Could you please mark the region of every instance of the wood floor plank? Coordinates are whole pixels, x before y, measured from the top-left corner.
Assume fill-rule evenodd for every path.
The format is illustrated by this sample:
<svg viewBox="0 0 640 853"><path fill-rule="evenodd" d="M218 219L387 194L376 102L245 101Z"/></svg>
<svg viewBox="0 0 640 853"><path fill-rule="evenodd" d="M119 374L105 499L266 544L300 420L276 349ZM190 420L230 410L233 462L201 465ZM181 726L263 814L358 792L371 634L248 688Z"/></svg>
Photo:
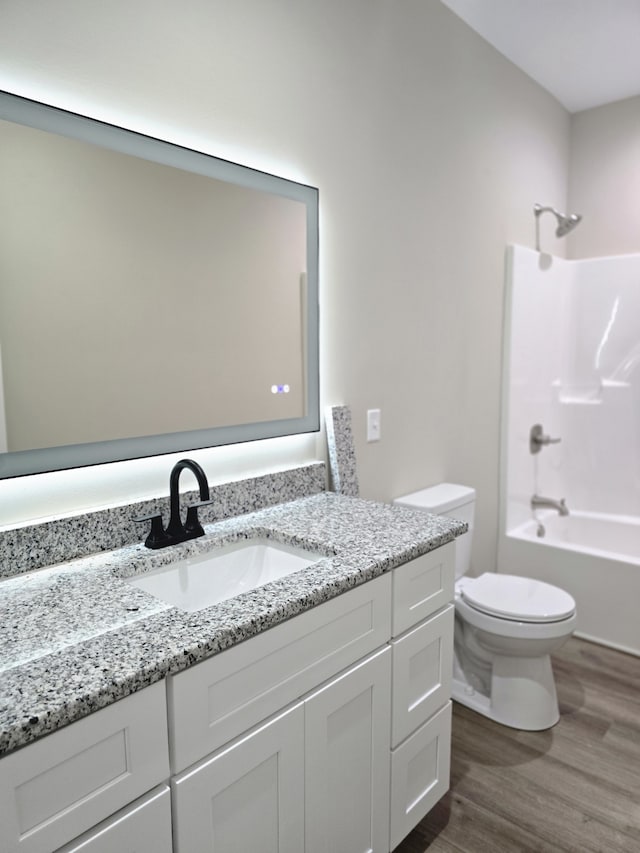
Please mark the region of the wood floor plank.
<svg viewBox="0 0 640 853"><path fill-rule="evenodd" d="M396 853L576 853L640 853L640 659L572 637L553 659L562 718L554 728L545 732L522 732L502 726L454 702L451 790L412 833L396 848Z"/></svg>
<svg viewBox="0 0 640 853"><path fill-rule="evenodd" d="M531 765L521 769L516 766L501 768L497 766L484 767L473 764L465 775L464 781L458 788L464 795L487 810L492 809L506 821L516 822L531 835L548 845L555 846L558 851L582 851L592 853L613 850L640 851L640 834L635 830L635 837L626 834L629 827L627 809L629 803L615 802L615 814L608 811L612 799L605 803L596 791L586 789L582 780L571 780L571 773L558 773L558 767L551 767L539 778L531 779Z"/></svg>
<svg viewBox="0 0 640 853"><path fill-rule="evenodd" d="M492 809L484 808L461 794L449 792L437 807L443 810L435 830L431 819L418 827L415 833L415 841L418 846L410 848L413 853L422 853L425 849L432 853L454 849L460 853L471 849L476 853L495 853L498 849L511 853L528 853L533 850L543 853L557 853L557 847L545 843L535 836L530 834L527 829L505 818Z"/></svg>
<svg viewBox="0 0 640 853"><path fill-rule="evenodd" d="M583 744L581 748L574 748L573 742L569 742L568 748L562 748L556 730L538 735L551 738L547 749L535 750L516 740L509 730L504 727L495 730L491 721L470 712L460 718L453 739L453 749L463 750L465 756L475 767L483 764L488 773L489 764L498 766L508 777L513 786L534 786L538 789L552 788L559 802L584 814L589 813L606 824L625 827L628 821L638 828L638 850L640 850L640 801L631 802L627 796L628 789L638 786L638 768L625 758L623 763L618 759L614 763L607 761L610 752L603 747L596 758L596 743Z"/></svg>

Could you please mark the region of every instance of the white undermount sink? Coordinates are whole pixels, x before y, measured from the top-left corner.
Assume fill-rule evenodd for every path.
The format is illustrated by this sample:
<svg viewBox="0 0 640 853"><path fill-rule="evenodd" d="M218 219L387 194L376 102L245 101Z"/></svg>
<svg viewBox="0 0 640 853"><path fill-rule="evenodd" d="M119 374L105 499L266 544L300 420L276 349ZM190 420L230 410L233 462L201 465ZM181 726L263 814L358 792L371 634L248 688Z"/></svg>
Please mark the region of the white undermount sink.
<svg viewBox="0 0 640 853"><path fill-rule="evenodd" d="M262 538L254 538L236 542L196 556L186 558L143 575L126 578L127 583L146 591L156 597L185 611L194 612L262 586L298 571L322 559L325 555Z"/></svg>

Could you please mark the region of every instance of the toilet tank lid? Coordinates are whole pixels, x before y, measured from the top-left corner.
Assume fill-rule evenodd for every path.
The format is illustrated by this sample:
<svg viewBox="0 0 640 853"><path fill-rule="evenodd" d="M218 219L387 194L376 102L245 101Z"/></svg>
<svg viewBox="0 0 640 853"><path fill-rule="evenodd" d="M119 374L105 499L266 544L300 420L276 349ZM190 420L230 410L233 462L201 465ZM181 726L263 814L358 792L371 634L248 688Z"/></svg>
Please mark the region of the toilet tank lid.
<svg viewBox="0 0 640 853"><path fill-rule="evenodd" d="M462 485L450 483L442 483L394 499L394 504L422 509L436 514L445 513L475 500L475 489Z"/></svg>

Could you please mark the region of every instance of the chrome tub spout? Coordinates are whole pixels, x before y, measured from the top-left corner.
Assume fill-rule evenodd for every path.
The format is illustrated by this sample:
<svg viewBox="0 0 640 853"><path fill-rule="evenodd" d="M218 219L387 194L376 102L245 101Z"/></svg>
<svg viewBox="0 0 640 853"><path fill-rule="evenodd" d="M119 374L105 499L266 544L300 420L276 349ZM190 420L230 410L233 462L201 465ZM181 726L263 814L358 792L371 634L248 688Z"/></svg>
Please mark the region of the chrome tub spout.
<svg viewBox="0 0 640 853"><path fill-rule="evenodd" d="M533 495L531 499L531 510L544 509L553 509L557 511L560 516L569 516L569 511L564 498L558 500L537 495Z"/></svg>

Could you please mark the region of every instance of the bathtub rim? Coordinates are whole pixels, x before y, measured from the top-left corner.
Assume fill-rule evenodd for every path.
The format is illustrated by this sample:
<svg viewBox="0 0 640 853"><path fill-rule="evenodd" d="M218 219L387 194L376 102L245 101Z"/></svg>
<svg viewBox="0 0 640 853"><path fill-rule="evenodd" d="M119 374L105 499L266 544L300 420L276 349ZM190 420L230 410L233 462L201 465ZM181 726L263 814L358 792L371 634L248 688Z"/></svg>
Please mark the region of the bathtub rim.
<svg viewBox="0 0 640 853"><path fill-rule="evenodd" d="M551 538L536 536L536 526L538 521L547 526L550 519L554 520L558 518L553 510L546 510L537 513L535 519L531 518L513 527L505 532L505 537L528 542L534 544L582 554L587 554L597 558L612 560L640 567L640 554L635 558L625 553L572 543L567 543ZM640 537L640 516L621 515L578 510L570 513L568 517L561 520L570 523L571 516L581 519L603 521L612 525L621 524L637 528ZM531 535L526 535L525 530L530 531Z"/></svg>

